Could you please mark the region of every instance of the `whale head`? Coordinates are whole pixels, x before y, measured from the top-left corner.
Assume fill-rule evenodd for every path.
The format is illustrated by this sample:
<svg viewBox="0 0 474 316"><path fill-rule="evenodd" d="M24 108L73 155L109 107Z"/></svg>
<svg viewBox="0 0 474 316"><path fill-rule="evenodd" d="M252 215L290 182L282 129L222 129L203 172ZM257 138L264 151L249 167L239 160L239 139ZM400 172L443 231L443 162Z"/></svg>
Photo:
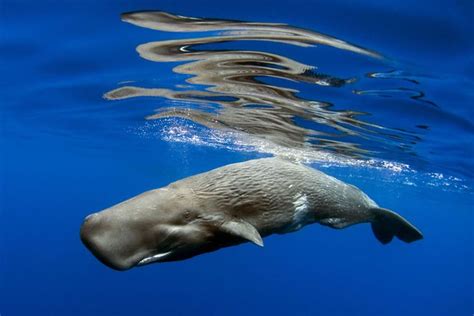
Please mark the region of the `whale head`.
<svg viewBox="0 0 474 316"><path fill-rule="evenodd" d="M251 225L243 220L227 219L225 214L210 211L211 205L202 205L192 192L165 187L161 189L151 190L102 211L90 215L85 218L80 231L81 240L92 253L104 264L116 270L126 270L131 268L156 262L161 262L182 260L230 245L247 241L251 241L259 245L263 245L261 238L256 229Z"/></svg>

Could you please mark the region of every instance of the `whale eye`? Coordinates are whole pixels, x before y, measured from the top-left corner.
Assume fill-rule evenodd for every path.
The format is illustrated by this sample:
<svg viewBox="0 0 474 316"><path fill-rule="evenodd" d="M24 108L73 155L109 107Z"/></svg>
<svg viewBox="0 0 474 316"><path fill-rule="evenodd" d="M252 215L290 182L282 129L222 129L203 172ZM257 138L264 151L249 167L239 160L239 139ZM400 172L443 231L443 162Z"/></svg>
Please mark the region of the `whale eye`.
<svg viewBox="0 0 474 316"><path fill-rule="evenodd" d="M191 212L188 210L186 210L183 215L184 219L189 220L191 217Z"/></svg>
<svg viewBox="0 0 474 316"><path fill-rule="evenodd" d="M186 223L190 223L197 219L198 217L198 215L194 210L190 209L185 209L181 216L183 222Z"/></svg>

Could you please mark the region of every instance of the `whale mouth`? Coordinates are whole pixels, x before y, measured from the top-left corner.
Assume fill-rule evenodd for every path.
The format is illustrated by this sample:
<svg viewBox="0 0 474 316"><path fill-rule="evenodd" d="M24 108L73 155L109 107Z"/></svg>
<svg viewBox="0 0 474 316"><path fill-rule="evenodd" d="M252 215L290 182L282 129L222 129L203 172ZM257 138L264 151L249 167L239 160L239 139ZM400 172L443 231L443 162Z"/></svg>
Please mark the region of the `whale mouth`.
<svg viewBox="0 0 474 316"><path fill-rule="evenodd" d="M141 266L153 263L159 261L164 258L168 256L173 252L171 251L167 251L169 252L160 253L156 254L146 257L138 262L136 265L139 266Z"/></svg>

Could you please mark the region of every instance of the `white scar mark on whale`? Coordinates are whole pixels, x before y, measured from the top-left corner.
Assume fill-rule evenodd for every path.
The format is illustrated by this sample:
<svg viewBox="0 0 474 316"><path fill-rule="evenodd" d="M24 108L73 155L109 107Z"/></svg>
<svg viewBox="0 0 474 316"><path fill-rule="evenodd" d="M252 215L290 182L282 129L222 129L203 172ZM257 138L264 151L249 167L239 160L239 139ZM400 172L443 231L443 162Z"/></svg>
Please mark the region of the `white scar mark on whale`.
<svg viewBox="0 0 474 316"><path fill-rule="evenodd" d="M168 252L156 254L152 256L147 257L139 261L137 265L143 265L151 263L157 261L161 258L162 258L172 253L172 251L168 251Z"/></svg>
<svg viewBox="0 0 474 316"><path fill-rule="evenodd" d="M309 210L308 207L308 203L307 196L304 194L299 193L295 195L295 199L293 203L294 208L293 219L291 227L291 230L298 230L305 225Z"/></svg>

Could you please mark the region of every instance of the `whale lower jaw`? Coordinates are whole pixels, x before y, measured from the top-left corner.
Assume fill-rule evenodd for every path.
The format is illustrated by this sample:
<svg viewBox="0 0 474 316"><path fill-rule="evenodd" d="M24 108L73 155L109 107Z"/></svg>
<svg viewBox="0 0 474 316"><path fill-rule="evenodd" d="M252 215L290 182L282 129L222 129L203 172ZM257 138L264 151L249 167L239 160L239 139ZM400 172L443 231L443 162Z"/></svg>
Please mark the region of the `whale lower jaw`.
<svg viewBox="0 0 474 316"><path fill-rule="evenodd" d="M159 261L172 253L172 251L168 251L168 252L156 254L145 258L141 260L137 263L137 266L140 266L152 263Z"/></svg>

